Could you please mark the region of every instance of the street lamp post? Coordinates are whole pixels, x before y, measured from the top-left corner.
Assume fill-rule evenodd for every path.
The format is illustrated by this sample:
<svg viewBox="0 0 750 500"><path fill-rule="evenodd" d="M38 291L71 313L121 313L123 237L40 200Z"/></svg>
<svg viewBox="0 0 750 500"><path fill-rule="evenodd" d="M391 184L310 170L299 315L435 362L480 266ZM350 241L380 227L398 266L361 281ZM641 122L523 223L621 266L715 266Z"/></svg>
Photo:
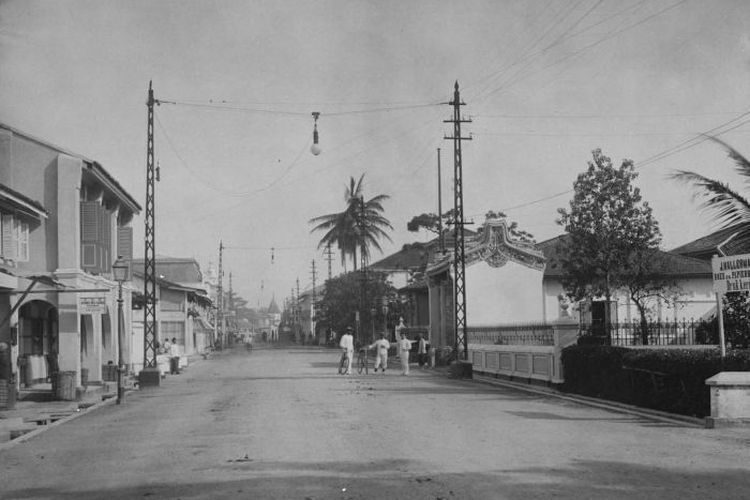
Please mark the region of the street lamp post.
<svg viewBox="0 0 750 500"><path fill-rule="evenodd" d="M117 323L118 347L117 385L117 396L116 403L119 404L124 400L123 375L125 370L124 366L123 349L123 334L122 330L123 316L123 305L122 286L124 282L129 280L129 272L130 268L129 263L120 256L112 265L112 270L114 279L118 284L118 295L117 302L118 306Z"/></svg>
<svg viewBox="0 0 750 500"><path fill-rule="evenodd" d="M375 317L377 310L374 306L370 308L371 320L371 336L370 343L374 342L375 340Z"/></svg>

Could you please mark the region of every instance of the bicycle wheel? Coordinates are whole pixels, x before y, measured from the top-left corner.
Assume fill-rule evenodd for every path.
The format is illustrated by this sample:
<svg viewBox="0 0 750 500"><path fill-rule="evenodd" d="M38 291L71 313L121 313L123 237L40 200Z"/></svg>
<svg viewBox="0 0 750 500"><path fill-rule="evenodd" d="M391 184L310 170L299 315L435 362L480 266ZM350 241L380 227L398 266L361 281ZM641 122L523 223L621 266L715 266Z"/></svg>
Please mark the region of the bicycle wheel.
<svg viewBox="0 0 750 500"><path fill-rule="evenodd" d="M358 372L360 375L364 371L365 375L366 374L368 373L368 369L367 356L366 352L360 352L358 356Z"/></svg>
<svg viewBox="0 0 750 500"><path fill-rule="evenodd" d="M346 371L347 358L346 354L342 354L339 366L338 373L343 375Z"/></svg>

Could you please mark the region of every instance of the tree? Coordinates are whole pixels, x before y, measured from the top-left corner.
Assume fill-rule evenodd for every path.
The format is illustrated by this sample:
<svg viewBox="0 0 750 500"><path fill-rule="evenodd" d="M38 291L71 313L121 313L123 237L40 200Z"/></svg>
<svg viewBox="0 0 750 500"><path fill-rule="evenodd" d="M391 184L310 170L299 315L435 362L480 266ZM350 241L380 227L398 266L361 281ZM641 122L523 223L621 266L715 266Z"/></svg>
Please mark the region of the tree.
<svg viewBox="0 0 750 500"><path fill-rule="evenodd" d="M750 322L750 294L746 292L729 292L722 299L723 321L726 341L731 347L745 349L750 347L750 331L747 326ZM710 320L702 323L696 330L696 339L698 343L713 344L719 344L719 336L718 321L715 313Z"/></svg>
<svg viewBox="0 0 750 500"><path fill-rule="evenodd" d="M383 215L384 210L382 204L390 196L382 194L365 201L363 191L363 185L364 173L357 182L352 176L343 196L347 207L344 211L320 216L310 219L309 223L316 224L311 231L326 231L319 243L319 249L328 245L339 247L341 255L341 261L344 265L348 256L352 259L354 270L357 270L357 249L365 260L369 260L372 248L382 251L379 241L381 237L391 241L390 237L385 230L393 228L390 223Z"/></svg>
<svg viewBox="0 0 750 500"><path fill-rule="evenodd" d="M750 243L750 201L727 184L701 175L691 171L677 170L671 175L672 179L694 186L696 196L704 199L700 207L710 212L721 230L736 226L737 231L732 240L735 245L746 248ZM746 292L729 292L723 298L723 313L725 317L725 328L728 341L736 346L747 347L750 343L750 335L747 328L750 323L750 303ZM735 171L743 177L750 179L750 162L743 155L726 143L714 137L708 138L722 146L734 163Z"/></svg>
<svg viewBox="0 0 750 500"><path fill-rule="evenodd" d="M722 182L705 177L692 171L678 170L669 176L675 180L693 186L697 196L703 198L702 208L712 213L714 219L719 225L721 230L737 225L738 232L733 242L746 245L750 243L750 203L746 198L726 184ZM708 138L719 144L727 151L728 155L734 162L736 172L750 180L750 162L740 153L724 142L714 137Z"/></svg>
<svg viewBox="0 0 750 500"><path fill-rule="evenodd" d="M617 289L624 289L636 306L640 314L642 343L648 344L648 304L651 299L673 300L677 291L676 286L658 267L661 236L658 224L648 203L643 200L639 189L632 184L637 177L632 161L624 160L619 168L614 167L610 158L603 155L600 149L592 151L593 161L588 162L588 169L577 177L569 210L559 209L560 218L558 222L568 233L562 265L568 277L563 283L567 295L574 301L604 296L609 302Z"/></svg>
<svg viewBox="0 0 750 500"><path fill-rule="evenodd" d="M411 232L418 232L421 228L434 234L439 235L441 222L437 214L433 213L425 213L413 217L407 224L407 230ZM442 223L443 231L445 232L452 220L454 211L453 208L442 215Z"/></svg>
<svg viewBox="0 0 750 500"><path fill-rule="evenodd" d="M387 281L385 273L375 272L360 273L353 272L343 274L326 281L325 292L322 298L317 304L315 321L329 325L334 332L342 333L348 325L354 327L356 318L356 311L360 311L360 323L363 327L358 340L363 342L370 338L371 325L374 319L378 331L382 331L381 298L394 295L397 290ZM361 296L367 297L368 303L360 305ZM370 312L375 308L375 318Z"/></svg>

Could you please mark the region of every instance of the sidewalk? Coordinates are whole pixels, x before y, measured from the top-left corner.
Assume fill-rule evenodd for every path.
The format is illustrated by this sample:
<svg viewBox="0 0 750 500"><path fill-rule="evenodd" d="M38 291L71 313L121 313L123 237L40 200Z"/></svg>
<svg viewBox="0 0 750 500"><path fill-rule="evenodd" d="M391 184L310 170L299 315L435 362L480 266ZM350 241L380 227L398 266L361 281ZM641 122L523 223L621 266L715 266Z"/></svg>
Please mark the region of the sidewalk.
<svg viewBox="0 0 750 500"><path fill-rule="evenodd" d="M101 385L89 385L79 401L60 401L53 399L51 392L51 384L36 384L34 388L21 390L14 408L9 410L0 410L0 450L8 448L19 442L25 441L49 428L64 423L84 413L108 404L116 403L117 387L115 382L105 382ZM181 369L185 369L193 364L205 359L200 353L188 356L188 366Z"/></svg>
<svg viewBox="0 0 750 500"><path fill-rule="evenodd" d="M30 389L25 389L20 391L18 400L13 409L0 410L0 451L16 443L28 439L52 426L74 418L86 411L116 401L116 385L107 382L100 386L89 386L79 401L62 401L54 400L51 391L51 384L39 384Z"/></svg>

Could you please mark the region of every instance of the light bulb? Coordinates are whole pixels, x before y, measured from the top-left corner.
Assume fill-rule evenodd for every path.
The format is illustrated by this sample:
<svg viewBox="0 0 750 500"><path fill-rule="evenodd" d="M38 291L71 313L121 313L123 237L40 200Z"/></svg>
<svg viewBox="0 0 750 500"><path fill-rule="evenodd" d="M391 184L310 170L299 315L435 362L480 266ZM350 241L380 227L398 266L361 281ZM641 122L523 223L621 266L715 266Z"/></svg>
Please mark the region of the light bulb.
<svg viewBox="0 0 750 500"><path fill-rule="evenodd" d="M318 156L322 151L318 144L312 144L310 151L314 156Z"/></svg>

